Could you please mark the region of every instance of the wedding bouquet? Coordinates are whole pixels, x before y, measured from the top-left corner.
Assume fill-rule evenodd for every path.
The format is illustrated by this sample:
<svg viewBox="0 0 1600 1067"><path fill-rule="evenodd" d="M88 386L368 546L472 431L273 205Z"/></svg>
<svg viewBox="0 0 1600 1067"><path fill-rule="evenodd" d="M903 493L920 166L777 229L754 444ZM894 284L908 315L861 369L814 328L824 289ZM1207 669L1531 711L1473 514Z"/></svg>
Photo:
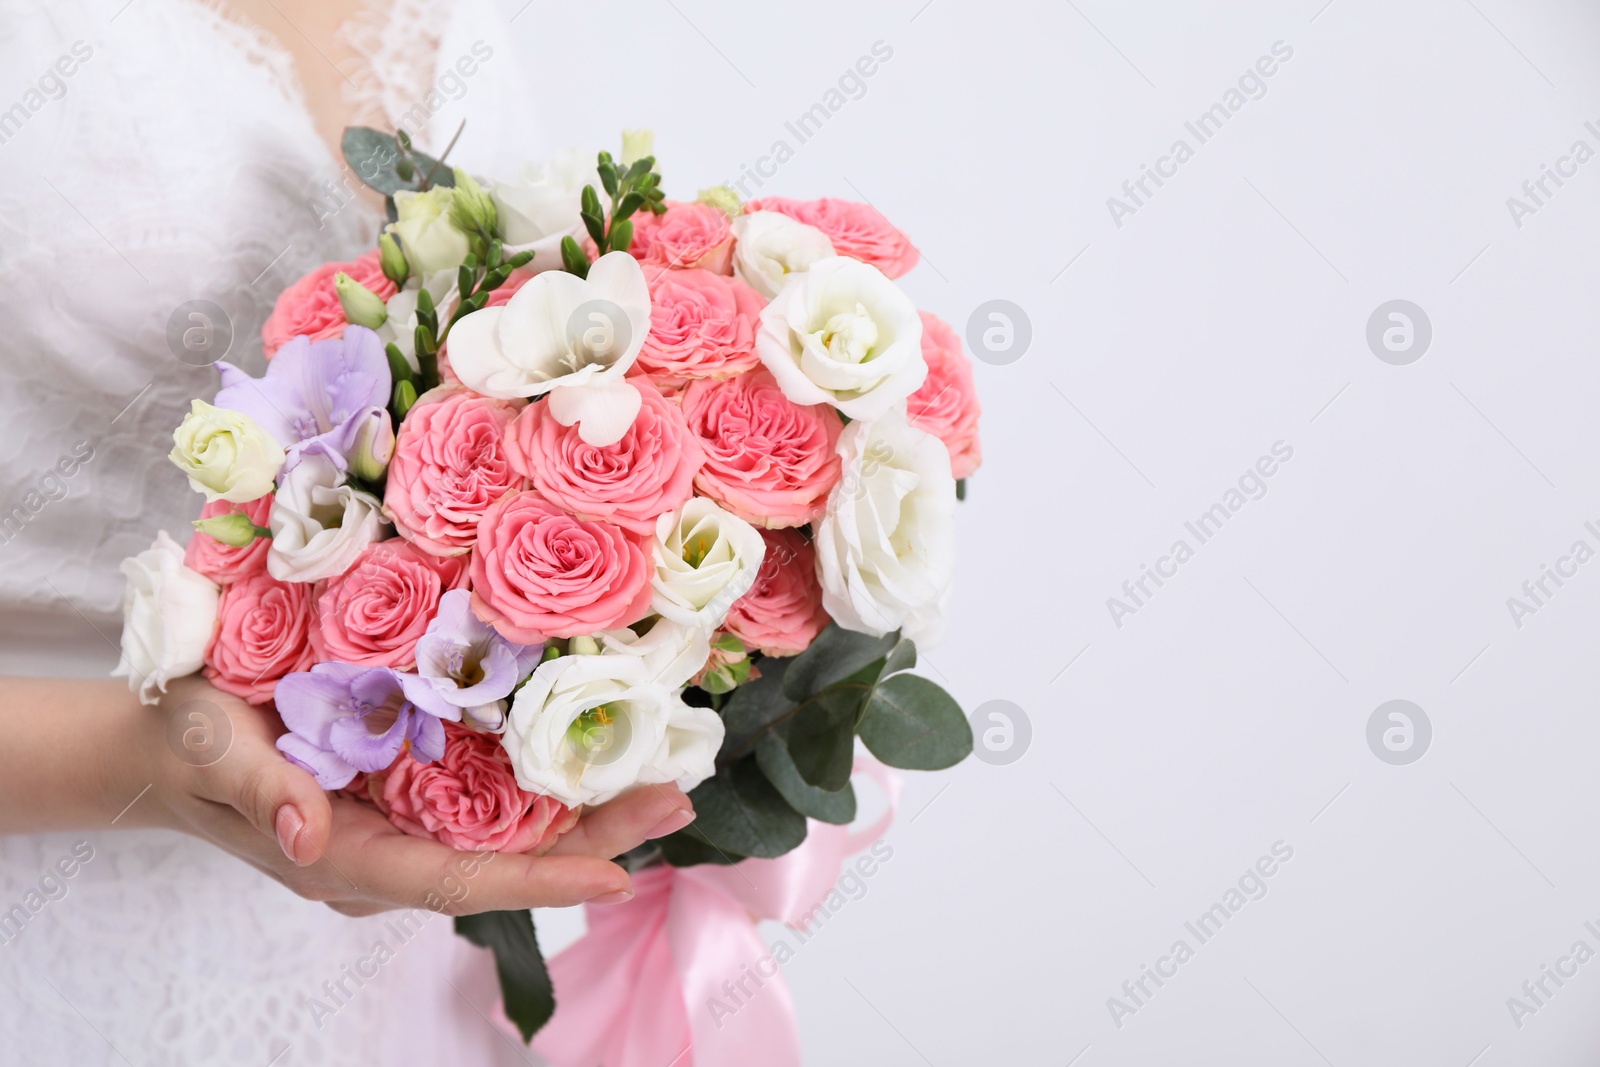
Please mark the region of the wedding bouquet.
<svg viewBox="0 0 1600 1067"><path fill-rule="evenodd" d="M588 809L637 786L672 782L690 793L697 820L625 858L631 867L731 863L793 851L817 824L852 822L854 741L894 768L944 769L970 752L972 735L957 702L913 668L916 642L937 639L951 586L956 498L980 457L972 373L953 330L915 307L895 283L919 253L871 206L836 200L740 199L721 186L684 202L666 200L645 137L627 135L621 157L565 155L507 181L481 182L415 150L405 136L354 127L343 138L351 170L386 197L390 219L373 249L350 262L324 264L283 291L263 329L264 376L221 362L214 401L196 400L175 433L171 459L207 499L186 549L165 535L129 561L121 672L146 703L158 700L170 679L200 670L215 686L282 717L281 752L321 784L376 806L401 830L468 851L544 852ZM458 919L458 930L498 952L506 1012L527 1038L554 1010L526 911Z"/></svg>

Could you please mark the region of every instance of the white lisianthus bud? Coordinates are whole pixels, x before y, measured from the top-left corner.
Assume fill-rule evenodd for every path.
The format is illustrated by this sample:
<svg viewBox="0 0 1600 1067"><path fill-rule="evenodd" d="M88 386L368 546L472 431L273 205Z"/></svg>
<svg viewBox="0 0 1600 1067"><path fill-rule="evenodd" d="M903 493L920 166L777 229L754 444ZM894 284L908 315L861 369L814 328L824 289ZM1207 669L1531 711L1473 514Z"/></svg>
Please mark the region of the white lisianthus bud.
<svg viewBox="0 0 1600 1067"><path fill-rule="evenodd" d="M732 604L748 591L759 572L767 545L757 529L705 497L696 497L658 519L654 549L655 571L652 581L652 609L667 619L711 631L721 624Z"/></svg>
<svg viewBox="0 0 1600 1067"><path fill-rule="evenodd" d="M385 276L398 287L403 286L409 275L409 266L404 254L392 234L382 233L379 238L380 266Z"/></svg>
<svg viewBox="0 0 1600 1067"><path fill-rule="evenodd" d="M193 521L192 525L198 532L219 542L234 547L245 547L259 537L270 536L270 530L257 526L244 512L234 511L226 514Z"/></svg>
<svg viewBox="0 0 1600 1067"><path fill-rule="evenodd" d="M396 437L388 412L375 408L363 416L355 438L355 444L349 459L352 475L366 483L377 483L382 479L395 448Z"/></svg>
<svg viewBox="0 0 1600 1067"><path fill-rule="evenodd" d="M386 226L386 231L398 239L412 270L426 277L439 270L454 270L464 261L470 250L467 236L452 223L451 216L454 203L454 191L447 187L435 186L423 192L400 190L393 195L399 220Z"/></svg>
<svg viewBox="0 0 1600 1067"><path fill-rule="evenodd" d="M644 129L642 130L623 130L621 135L622 143L622 150L619 162L625 167L653 153L653 130Z"/></svg>
<svg viewBox="0 0 1600 1067"><path fill-rule="evenodd" d="M190 412L173 433L174 446L168 458L188 476L192 488L205 494L208 501L220 499L235 503L248 503L272 491L275 478L285 459L284 448L246 414L216 407L197 399L192 402Z"/></svg>
<svg viewBox="0 0 1600 1067"><path fill-rule="evenodd" d="M497 209L491 198L469 174L460 168L454 168L455 186L453 196L452 221L456 227L464 232L478 234L486 240L490 239L497 233L499 226Z"/></svg>
<svg viewBox="0 0 1600 1067"><path fill-rule="evenodd" d="M743 208L742 202L736 192L726 185L717 185L701 190L697 195L697 202L716 207L731 218L737 218L742 214Z"/></svg>
<svg viewBox="0 0 1600 1067"><path fill-rule="evenodd" d="M184 551L162 530L151 548L123 561L122 570L126 578L120 660L112 675L129 679L130 690L145 704L155 704L171 680L199 671L216 620L219 597L217 585L183 564Z"/></svg>
<svg viewBox="0 0 1600 1067"><path fill-rule="evenodd" d="M388 317L384 301L371 291L344 272L337 272L334 278L334 287L347 321L374 330L382 326Z"/></svg>

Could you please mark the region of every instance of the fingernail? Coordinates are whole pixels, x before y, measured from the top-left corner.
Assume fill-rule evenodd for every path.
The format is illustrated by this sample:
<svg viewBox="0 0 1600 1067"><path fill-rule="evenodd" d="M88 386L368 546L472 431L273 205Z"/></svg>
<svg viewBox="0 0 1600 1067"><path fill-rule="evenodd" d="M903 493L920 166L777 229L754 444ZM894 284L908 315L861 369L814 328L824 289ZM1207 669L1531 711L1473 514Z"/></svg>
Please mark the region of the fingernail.
<svg viewBox="0 0 1600 1067"><path fill-rule="evenodd" d="M688 825L695 819L696 813L691 809L679 809L652 828L646 835L647 839L652 839L664 836L679 830Z"/></svg>
<svg viewBox="0 0 1600 1067"><path fill-rule="evenodd" d="M631 899L634 895L631 889L620 890L590 898L586 903L601 905L611 905L623 903Z"/></svg>
<svg viewBox="0 0 1600 1067"><path fill-rule="evenodd" d="M285 804L278 809L275 818L275 829L279 844L286 857L299 866L305 865L296 855L295 846L298 837L305 826L305 821L294 805Z"/></svg>

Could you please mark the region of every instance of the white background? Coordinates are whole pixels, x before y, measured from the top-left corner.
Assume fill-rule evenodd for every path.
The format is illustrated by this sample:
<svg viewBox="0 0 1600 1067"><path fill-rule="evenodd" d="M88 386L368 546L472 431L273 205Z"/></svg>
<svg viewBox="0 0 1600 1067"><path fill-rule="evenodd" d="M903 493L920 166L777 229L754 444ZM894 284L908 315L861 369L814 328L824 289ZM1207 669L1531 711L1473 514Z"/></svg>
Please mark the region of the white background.
<svg viewBox="0 0 1600 1067"><path fill-rule="evenodd" d="M869 199L912 236L926 257L903 284L960 331L981 302L1002 297L1026 309L1033 343L1017 363L977 367L986 458L959 513L961 564L950 639L923 662L970 709L999 698L1026 709L1034 739L1018 763L908 776L892 859L788 966L809 1065L1011 1064L1538 1065L1594 1062L1600 961L1591 961L1518 1029L1505 1001L1581 938L1600 951L1600 866L1595 847L1600 562L1592 562L1517 629L1505 601L1568 548L1600 514L1595 343L1600 160L1589 163L1518 229L1505 201L1571 147L1600 112L1600 15L1591 4L1486 0L1176 3L813 0L780 6L673 0L599 7L510 0L514 38L541 96L550 144L593 146L597 132L651 126L669 192L683 198L755 161L878 40L894 54L761 191ZM1139 613L1115 627L1105 602L1279 440L1294 457ZM1278 840L1294 859L1119 1030L1106 1002L1175 940ZM1137 214L1114 225L1105 201L1169 146L1279 40L1294 56ZM1417 302L1433 322L1432 347L1409 367L1380 363L1364 340L1368 315L1394 297ZM1368 716L1391 698L1415 700L1433 722L1432 747L1409 767L1383 764L1365 742Z"/></svg>

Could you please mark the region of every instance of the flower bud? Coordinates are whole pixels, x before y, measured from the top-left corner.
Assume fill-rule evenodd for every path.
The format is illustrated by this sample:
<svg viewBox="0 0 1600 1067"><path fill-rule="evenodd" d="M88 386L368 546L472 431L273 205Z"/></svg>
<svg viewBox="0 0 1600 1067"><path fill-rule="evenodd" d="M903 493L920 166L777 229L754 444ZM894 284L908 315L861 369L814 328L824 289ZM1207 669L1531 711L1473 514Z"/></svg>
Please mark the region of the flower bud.
<svg viewBox="0 0 1600 1067"><path fill-rule="evenodd" d="M368 483L376 483L382 479L395 448L396 437L388 414L381 409L375 409L363 417L356 433L355 443L349 460L351 473L357 478Z"/></svg>
<svg viewBox="0 0 1600 1067"><path fill-rule="evenodd" d="M372 329L380 328L388 318L384 301L343 271L334 276L334 286L348 323Z"/></svg>
<svg viewBox="0 0 1600 1067"><path fill-rule="evenodd" d="M635 161L653 153L653 131L648 129L642 130L622 130L622 150L620 162L624 168Z"/></svg>
<svg viewBox="0 0 1600 1067"><path fill-rule="evenodd" d="M731 218L736 218L742 214L744 208L736 192L726 185L717 185L701 190L697 196L697 202L716 207Z"/></svg>
<svg viewBox="0 0 1600 1067"><path fill-rule="evenodd" d="M233 511L226 514L193 521L192 524L197 531L223 544L241 548L247 546L258 537L270 536L270 530L258 526L243 512Z"/></svg>
<svg viewBox="0 0 1600 1067"><path fill-rule="evenodd" d="M591 636L577 636L570 639L568 649L568 655L600 655L600 647L597 641Z"/></svg>
<svg viewBox="0 0 1600 1067"><path fill-rule="evenodd" d="M476 180L460 168L454 168L455 186L451 218L456 228L465 233L479 235L485 240L492 240L498 229L498 213L493 201Z"/></svg>
<svg viewBox="0 0 1600 1067"><path fill-rule="evenodd" d="M409 266L405 257L393 235L386 232L379 236L380 266L385 276L398 287L402 287L409 276Z"/></svg>
<svg viewBox="0 0 1600 1067"><path fill-rule="evenodd" d="M750 679L755 671L743 644L738 637L728 632L724 631L717 634L711 643L711 653L700 673L692 680L694 684L712 694L721 694L729 692Z"/></svg>

